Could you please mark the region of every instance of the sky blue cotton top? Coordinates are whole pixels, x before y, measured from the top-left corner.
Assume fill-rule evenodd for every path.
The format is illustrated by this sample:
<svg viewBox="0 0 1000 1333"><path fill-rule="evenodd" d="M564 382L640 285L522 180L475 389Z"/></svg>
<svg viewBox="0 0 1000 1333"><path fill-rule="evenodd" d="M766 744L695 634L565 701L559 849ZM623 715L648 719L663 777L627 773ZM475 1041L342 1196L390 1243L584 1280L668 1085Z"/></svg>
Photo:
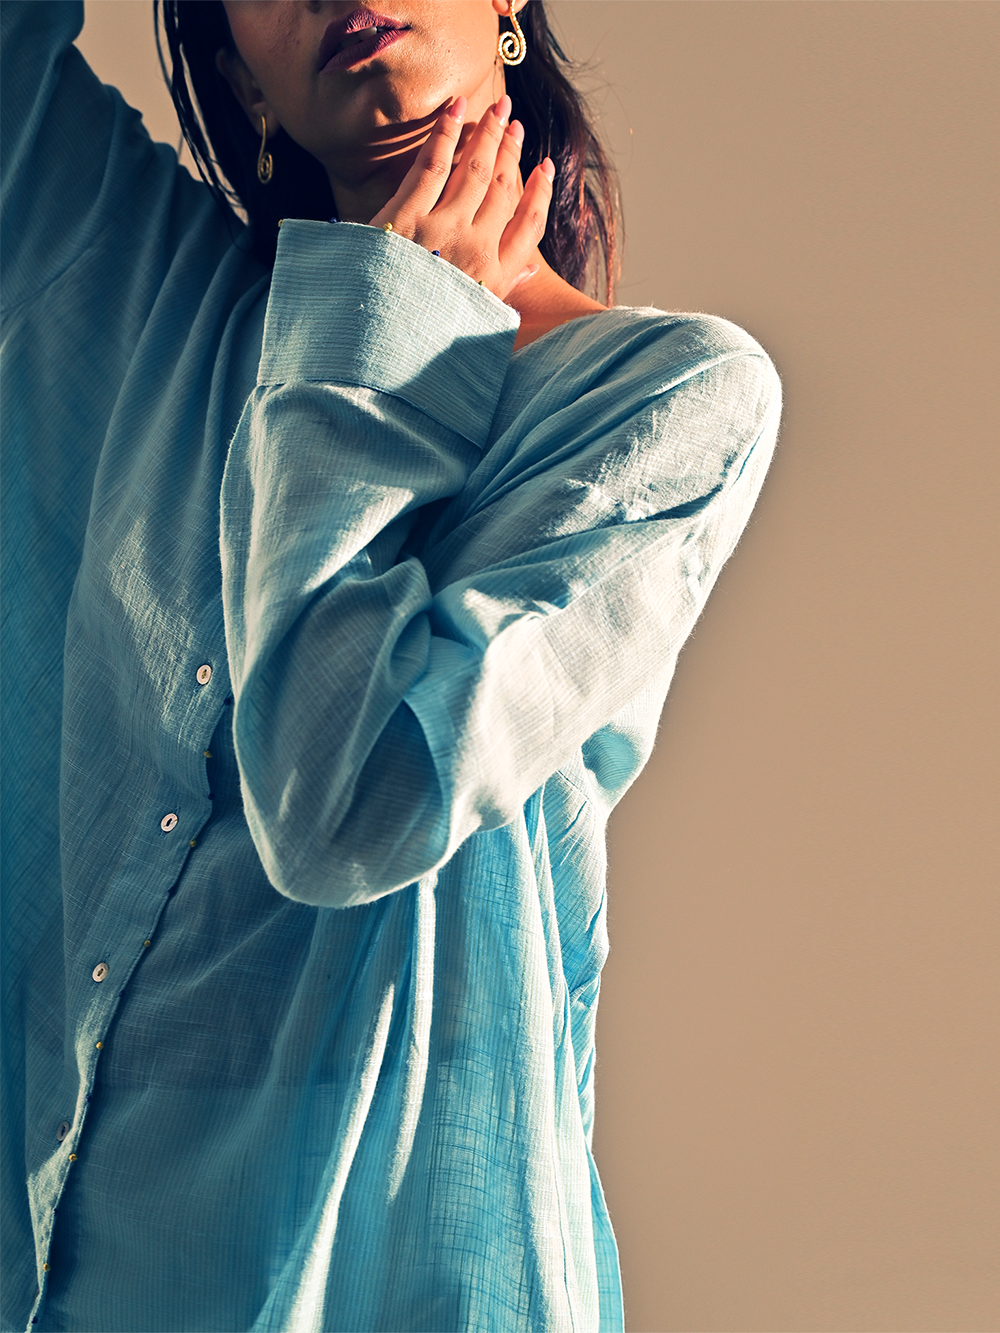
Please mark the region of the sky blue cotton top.
<svg viewBox="0 0 1000 1333"><path fill-rule="evenodd" d="M405 239L362 226L286 221L272 277L248 254L211 199L69 45L83 21L78 3L3 3L6 821L5 914L5 1328L100 1333L345 1330L588 1333L623 1325L615 1245L591 1153L594 1012L605 953L604 821L645 760L677 654L750 513L775 439L780 393L773 367L754 340L722 319L623 308L571 322L512 354L517 314L459 271Z"/></svg>

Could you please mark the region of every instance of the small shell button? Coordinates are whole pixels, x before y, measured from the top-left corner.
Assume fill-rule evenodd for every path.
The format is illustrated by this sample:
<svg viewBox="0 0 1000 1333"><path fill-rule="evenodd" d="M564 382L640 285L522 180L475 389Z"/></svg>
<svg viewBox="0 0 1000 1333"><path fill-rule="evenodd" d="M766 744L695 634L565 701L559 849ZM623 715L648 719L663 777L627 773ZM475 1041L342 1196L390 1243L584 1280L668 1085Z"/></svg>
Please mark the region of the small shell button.
<svg viewBox="0 0 1000 1333"><path fill-rule="evenodd" d="M105 962L101 962L92 970L92 979L96 982L100 983L106 978L109 972L109 968Z"/></svg>
<svg viewBox="0 0 1000 1333"><path fill-rule="evenodd" d="M57 1129L56 1134L57 1141L62 1142L70 1132L71 1126L69 1122L64 1121L60 1123Z"/></svg>
<svg viewBox="0 0 1000 1333"><path fill-rule="evenodd" d="M208 684L212 677L213 671L211 665L207 664L203 664L197 669L196 678L198 684L204 686Z"/></svg>
<svg viewBox="0 0 1000 1333"><path fill-rule="evenodd" d="M172 831L178 824L178 817L176 813L168 813L160 820L160 827L163 832L168 833Z"/></svg>

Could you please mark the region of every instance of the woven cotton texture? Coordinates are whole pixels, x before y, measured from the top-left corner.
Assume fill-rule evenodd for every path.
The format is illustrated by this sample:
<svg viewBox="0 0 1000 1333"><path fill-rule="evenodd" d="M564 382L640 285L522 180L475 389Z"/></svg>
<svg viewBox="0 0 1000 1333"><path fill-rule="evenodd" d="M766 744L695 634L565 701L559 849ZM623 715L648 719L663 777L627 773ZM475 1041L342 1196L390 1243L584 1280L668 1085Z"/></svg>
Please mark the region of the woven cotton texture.
<svg viewBox="0 0 1000 1333"><path fill-rule="evenodd" d="M780 394L773 367L752 338L720 319L624 308L571 322L514 354L517 315L448 263L381 229L286 220L272 279L208 197L70 46L83 18L77 3L3 3L5 721L4 1328L86 1333L351 1330L367 1333L610 1333L623 1327L616 1248L591 1151L595 1009L606 950L604 828L609 811L645 763L677 654L749 515L774 443Z"/></svg>

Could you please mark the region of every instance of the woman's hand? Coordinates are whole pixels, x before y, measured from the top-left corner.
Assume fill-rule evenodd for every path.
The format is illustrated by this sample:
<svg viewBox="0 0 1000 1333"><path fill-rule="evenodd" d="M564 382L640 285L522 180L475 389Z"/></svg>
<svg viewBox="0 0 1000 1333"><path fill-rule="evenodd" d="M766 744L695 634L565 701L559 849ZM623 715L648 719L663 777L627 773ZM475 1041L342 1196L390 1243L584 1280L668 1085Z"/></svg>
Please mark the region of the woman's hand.
<svg viewBox="0 0 1000 1333"><path fill-rule="evenodd" d="M442 114L395 195L371 221L371 226L386 226L449 261L503 299L523 280L538 272L538 265L530 262L545 229L555 170L550 158L535 168L521 190L518 167L524 135L523 127L516 121L506 126L512 103L506 94L483 117L471 135L457 164L453 163L461 134L467 99L460 97Z"/></svg>

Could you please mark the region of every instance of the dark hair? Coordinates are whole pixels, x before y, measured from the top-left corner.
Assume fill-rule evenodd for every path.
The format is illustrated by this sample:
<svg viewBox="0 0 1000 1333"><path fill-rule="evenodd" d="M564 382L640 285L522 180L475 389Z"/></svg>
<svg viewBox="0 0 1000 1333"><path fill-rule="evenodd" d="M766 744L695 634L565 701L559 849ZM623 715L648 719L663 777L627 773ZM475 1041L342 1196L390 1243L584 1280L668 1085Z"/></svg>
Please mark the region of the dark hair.
<svg viewBox="0 0 1000 1333"><path fill-rule="evenodd" d="M199 171L223 207L242 206L248 216L253 251L267 267L274 263L279 218L290 217L326 220L335 216L335 205L325 169L281 129L268 144L276 162L273 182L262 186L255 171L260 139L215 64L219 48L235 49L222 0L154 0L154 20L160 59L183 133ZM526 133L521 159L526 173L547 155L556 163L555 192L541 252L557 273L577 288L594 287L613 302L618 250L618 199L613 170L591 123L584 101L566 75L572 66L549 27L542 0L530 0L518 17L529 48L522 64L505 69L507 88ZM160 39L160 12L171 64L168 72Z"/></svg>

